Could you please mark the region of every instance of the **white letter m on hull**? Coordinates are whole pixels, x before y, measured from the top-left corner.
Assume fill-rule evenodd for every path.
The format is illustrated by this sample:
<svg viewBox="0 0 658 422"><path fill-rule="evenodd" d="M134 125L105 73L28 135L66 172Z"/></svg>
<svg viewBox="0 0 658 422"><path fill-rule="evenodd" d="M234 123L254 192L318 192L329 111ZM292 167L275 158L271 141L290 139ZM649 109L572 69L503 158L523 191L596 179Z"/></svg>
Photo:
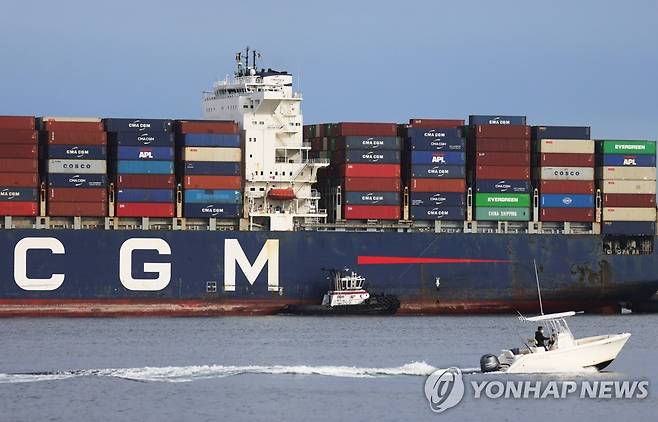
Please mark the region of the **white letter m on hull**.
<svg viewBox="0 0 658 422"><path fill-rule="evenodd" d="M267 274L268 291L278 291L279 287L279 239L268 239L265 243L258 256L252 266L241 247L238 239L226 239L224 250L224 291L235 291L236 275L236 263L252 286L256 280L267 262L268 267Z"/></svg>

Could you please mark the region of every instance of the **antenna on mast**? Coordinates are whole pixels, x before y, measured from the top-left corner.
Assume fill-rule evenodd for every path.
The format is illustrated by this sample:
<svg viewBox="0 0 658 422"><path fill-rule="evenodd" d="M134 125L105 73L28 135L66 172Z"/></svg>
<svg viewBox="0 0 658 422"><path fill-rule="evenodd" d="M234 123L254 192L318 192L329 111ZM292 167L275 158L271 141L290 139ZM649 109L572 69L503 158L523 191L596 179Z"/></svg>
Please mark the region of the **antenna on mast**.
<svg viewBox="0 0 658 422"><path fill-rule="evenodd" d="M539 302L541 315L544 315L543 306L541 295L540 285L539 283L538 272L537 268L536 261L537 260L533 259L536 282L538 293Z"/></svg>

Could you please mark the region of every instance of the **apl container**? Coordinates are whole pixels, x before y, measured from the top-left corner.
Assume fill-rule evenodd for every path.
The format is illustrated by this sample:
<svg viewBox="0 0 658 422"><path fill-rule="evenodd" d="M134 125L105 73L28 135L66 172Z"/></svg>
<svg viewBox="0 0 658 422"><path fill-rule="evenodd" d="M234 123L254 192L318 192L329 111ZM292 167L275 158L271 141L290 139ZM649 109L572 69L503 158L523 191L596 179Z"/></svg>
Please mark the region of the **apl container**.
<svg viewBox="0 0 658 422"><path fill-rule="evenodd" d="M526 208L530 206L530 194L502 193L475 193L475 203L476 207L507 207Z"/></svg>
<svg viewBox="0 0 658 422"><path fill-rule="evenodd" d="M240 136L237 134L222 134L200 133L189 133L180 136L181 144L185 147L218 147L241 148Z"/></svg>
<svg viewBox="0 0 658 422"><path fill-rule="evenodd" d="M370 191L360 192L343 192L343 203L351 205L400 205L400 195L396 192L374 192Z"/></svg>
<svg viewBox="0 0 658 422"><path fill-rule="evenodd" d="M80 173L76 174L48 174L48 186L52 188L105 188L107 185L107 174L85 174Z"/></svg>
<svg viewBox="0 0 658 422"><path fill-rule="evenodd" d="M239 190L211 190L189 189L184 191L184 203L205 203L238 204L242 203L242 192Z"/></svg>
<svg viewBox="0 0 658 422"><path fill-rule="evenodd" d="M476 207L476 220L489 221L529 221L530 217L530 209L526 208L498 207Z"/></svg>
<svg viewBox="0 0 658 422"><path fill-rule="evenodd" d="M594 195L576 194L542 194L540 199L541 207L556 208L594 208Z"/></svg>
<svg viewBox="0 0 658 422"><path fill-rule="evenodd" d="M109 132L116 132L131 131L146 132L150 131L157 132L172 132L172 121L167 119L146 119L124 118L111 118L109 119L104 119L105 129Z"/></svg>
<svg viewBox="0 0 658 422"><path fill-rule="evenodd" d="M570 126L532 126L532 138L537 140L544 139L591 139L591 131L590 127Z"/></svg>
<svg viewBox="0 0 658 422"><path fill-rule="evenodd" d="M629 222L625 221L604 221L601 226L601 230L602 234L611 235L650 235L652 236L656 234L656 223L653 221L648 221L644 222L638 221Z"/></svg>
<svg viewBox="0 0 658 422"><path fill-rule="evenodd" d="M466 211L464 207L456 207L440 206L434 207L412 206L410 208L411 220L436 220L459 221L463 221L465 218Z"/></svg>
<svg viewBox="0 0 658 422"><path fill-rule="evenodd" d="M116 197L116 201L121 202L141 202L164 203L173 202L174 198L174 191L171 189L127 189L123 188L117 190Z"/></svg>
<svg viewBox="0 0 658 422"><path fill-rule="evenodd" d="M107 148L103 145L63 145L49 144L47 148L47 156L51 159L76 159L99 160L105 160L107 157Z"/></svg>
<svg viewBox="0 0 658 422"><path fill-rule="evenodd" d="M656 167L656 156L654 155L621 154L603 154L602 156L603 166L618 167Z"/></svg>
<svg viewBox="0 0 658 422"><path fill-rule="evenodd" d="M124 174L174 174L173 161L126 161L122 160L117 162L117 173Z"/></svg>
<svg viewBox="0 0 658 422"><path fill-rule="evenodd" d="M469 115L469 125L526 125L527 120L526 116L502 115Z"/></svg>
<svg viewBox="0 0 658 422"><path fill-rule="evenodd" d="M414 178L434 178L457 179L465 177L465 167L462 165L412 165L411 170L411 176Z"/></svg>
<svg viewBox="0 0 658 422"><path fill-rule="evenodd" d="M600 140L601 149L604 154L629 154L656 155L656 145L655 141L641 140Z"/></svg>
<svg viewBox="0 0 658 422"><path fill-rule="evenodd" d="M183 162L183 173L187 175L216 175L237 176L241 174L241 164L236 162L213 162L191 161Z"/></svg>
<svg viewBox="0 0 658 422"><path fill-rule="evenodd" d="M466 198L464 192L411 192L410 197L410 205L417 207L463 207L466 205Z"/></svg>
<svg viewBox="0 0 658 422"><path fill-rule="evenodd" d="M151 131L147 132L136 132L130 131L128 132L118 132L110 134L110 138L114 140L118 146L144 146L165 147L174 145L174 134L166 132L155 132Z"/></svg>
<svg viewBox="0 0 658 422"><path fill-rule="evenodd" d="M170 161L174 159L174 147L162 147L140 146L119 146L117 150L117 159L122 160L156 161Z"/></svg>
<svg viewBox="0 0 658 422"><path fill-rule="evenodd" d="M104 160L84 160L70 159L66 160L58 159L49 159L47 163L47 170L49 174L57 173L80 174L101 174L107 172L106 161Z"/></svg>
<svg viewBox="0 0 658 422"><path fill-rule="evenodd" d="M529 180L509 180L497 179L491 180L481 179L476 181L475 186L476 192L489 193L519 193L526 194L530 193L531 187Z"/></svg>
<svg viewBox="0 0 658 422"><path fill-rule="evenodd" d="M411 161L412 165L465 165L465 153L461 152L424 151L411 151Z"/></svg>

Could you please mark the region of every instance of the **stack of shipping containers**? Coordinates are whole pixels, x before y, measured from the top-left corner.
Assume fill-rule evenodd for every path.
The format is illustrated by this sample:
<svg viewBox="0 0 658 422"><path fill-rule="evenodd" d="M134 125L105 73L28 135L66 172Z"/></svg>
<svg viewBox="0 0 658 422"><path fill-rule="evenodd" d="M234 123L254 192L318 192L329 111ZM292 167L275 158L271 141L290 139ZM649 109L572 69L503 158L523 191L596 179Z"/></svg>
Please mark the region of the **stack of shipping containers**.
<svg viewBox="0 0 658 422"><path fill-rule="evenodd" d="M405 140L403 167L404 185L409 187L409 212L411 220L444 220L463 221L466 216L466 174L465 170L466 160L466 142L463 131L464 120L422 119L411 119L409 124L401 127L401 134Z"/></svg>
<svg viewBox="0 0 658 422"><path fill-rule="evenodd" d="M39 183L38 170L38 134L33 116L0 116L0 216L36 216L38 212L38 187Z"/></svg>
<svg viewBox="0 0 658 422"><path fill-rule="evenodd" d="M475 186L475 219L483 221L529 221L531 216L530 175L531 134L525 116L506 116L470 115L469 119L468 136L470 163L469 175L471 179L471 184Z"/></svg>
<svg viewBox="0 0 658 422"><path fill-rule="evenodd" d="M656 142L643 140L602 140L597 142L599 165L597 169L600 187L602 191L603 220L602 233L617 235L652 235L656 233L655 221L656 217Z"/></svg>
<svg viewBox="0 0 658 422"><path fill-rule="evenodd" d="M159 119L106 119L105 124L111 140L112 176L115 183L115 216L120 217L175 217L174 138L171 120Z"/></svg>
<svg viewBox="0 0 658 422"><path fill-rule="evenodd" d="M236 123L224 121L178 121L177 126L177 155L182 168L178 174L182 174L184 183L183 205L183 216L189 218L210 218L233 219L239 218L242 214L243 193L242 188L242 154L239 130Z"/></svg>
<svg viewBox="0 0 658 422"><path fill-rule="evenodd" d="M41 121L43 157L45 161L48 182L47 205L47 215L55 217L105 217L108 213L107 196L107 136L100 118L67 118L45 117Z"/></svg>
<svg viewBox="0 0 658 422"><path fill-rule="evenodd" d="M540 207L539 220L543 222L595 222L595 189L594 185L595 149L594 141L590 139L590 127L542 126L532 127L532 133L534 149L537 153L534 158L535 168L534 176L540 195Z"/></svg>

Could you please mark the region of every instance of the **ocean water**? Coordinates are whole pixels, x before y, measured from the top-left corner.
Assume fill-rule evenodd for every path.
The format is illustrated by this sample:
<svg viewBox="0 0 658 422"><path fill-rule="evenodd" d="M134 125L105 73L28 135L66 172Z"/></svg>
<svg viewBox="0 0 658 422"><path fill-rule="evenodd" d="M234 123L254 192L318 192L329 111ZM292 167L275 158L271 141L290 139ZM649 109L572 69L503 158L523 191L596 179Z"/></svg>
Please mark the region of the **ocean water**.
<svg viewBox="0 0 658 422"><path fill-rule="evenodd" d="M5 421L127 421L299 421L500 420L514 421L549 418L584 421L608 420L613 415L626 420L653 420L658 413L658 355L658 315L580 316L570 318L570 325L576 337L629 331L633 335L616 361L605 372L552 375L498 375L469 373L469 368L478 367L480 355L521 344L522 339L533 336L535 324L521 323L513 317L295 317L95 319L0 319L0 420ZM649 380L649 396L643 399L508 399L474 398L467 384L490 380L555 381ZM438 368L462 367L467 388L463 401L440 415L431 411L423 389L428 374Z"/></svg>

